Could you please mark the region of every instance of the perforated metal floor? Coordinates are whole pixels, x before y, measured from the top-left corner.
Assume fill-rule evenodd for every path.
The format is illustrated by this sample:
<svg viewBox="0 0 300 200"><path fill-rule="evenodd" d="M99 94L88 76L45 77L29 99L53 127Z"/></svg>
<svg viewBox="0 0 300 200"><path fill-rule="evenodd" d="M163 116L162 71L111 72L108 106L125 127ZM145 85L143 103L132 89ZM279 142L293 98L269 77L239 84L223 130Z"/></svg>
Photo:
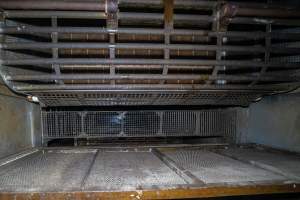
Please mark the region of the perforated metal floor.
<svg viewBox="0 0 300 200"><path fill-rule="evenodd" d="M188 170L193 174L199 179L206 183L230 183L234 182L236 183L240 182L257 181L280 180L286 179L284 177L262 169L243 163L221 155L203 150L183 150L179 151L175 151L167 152L166 155L172 159L177 164Z"/></svg>
<svg viewBox="0 0 300 200"><path fill-rule="evenodd" d="M99 152L96 158L95 162L87 179L85 183L84 188L88 190L96 190L100 188L106 190L135 190L136 188L140 188L156 186L171 186L185 183L177 174L161 162L155 155L150 152Z"/></svg>
<svg viewBox="0 0 300 200"><path fill-rule="evenodd" d="M287 182L295 181L290 177L243 161L239 161L220 154L214 153L210 150L203 150L193 147L187 148L162 148L158 149L144 148L111 148L89 149L82 148L60 149L44 149L17 159L13 161L0 165L0 192L22 192L95 191L130 191L148 189L170 189L186 187L200 187L210 187L210 184L228 184L245 185L266 182L270 183ZM291 165L281 165L275 162L273 168L280 167L280 170L289 172ZM300 161L298 157L290 156L286 159L292 164L296 164ZM186 176L198 178L199 186L185 178ZM274 159L276 154L266 154L266 159ZM300 175L300 171L292 171L296 176ZM262 157L253 154L254 158L262 159Z"/></svg>
<svg viewBox="0 0 300 200"><path fill-rule="evenodd" d="M80 189L80 186L85 174L92 162L94 151L39 151L32 154L0 167L0 189L3 191L47 191L70 190L76 190Z"/></svg>
<svg viewBox="0 0 300 200"><path fill-rule="evenodd" d="M251 163L257 166L265 168L275 172L279 174L282 174L289 178L294 179L300 180L300 156L298 155L292 155L280 152L267 152L261 149L238 148L229 148L229 149L221 151L222 154L225 155L235 158L239 160Z"/></svg>

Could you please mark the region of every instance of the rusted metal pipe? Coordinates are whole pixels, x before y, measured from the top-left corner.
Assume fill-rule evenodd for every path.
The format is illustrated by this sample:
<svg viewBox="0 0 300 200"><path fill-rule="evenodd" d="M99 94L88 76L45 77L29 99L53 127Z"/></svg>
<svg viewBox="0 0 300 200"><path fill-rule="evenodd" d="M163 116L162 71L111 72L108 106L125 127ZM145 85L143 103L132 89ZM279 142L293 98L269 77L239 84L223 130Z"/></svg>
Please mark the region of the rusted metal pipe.
<svg viewBox="0 0 300 200"><path fill-rule="evenodd" d="M175 75L147 74L138 74L140 75L132 74L120 74L116 75L104 74L87 74L75 75L77 74L71 75L70 74L64 75L54 75L48 74L50 75L16 75L7 77L6 76L7 80L13 81L19 81L40 80L48 81L55 80L194 80L192 79L199 80L207 80L209 77L209 75L185 75L183 74L179 75Z"/></svg>
<svg viewBox="0 0 300 200"><path fill-rule="evenodd" d="M112 5L106 2L109 0L105 1L103 0L91 1L65 1L57 0L42 0L44 1L36 0L8 0L10 1L1 0L0 3L0 8L4 10L11 10L9 9L16 10L72 10L93 11L104 11L107 9L107 5L111 6ZM109 8L112 9L114 8Z"/></svg>
<svg viewBox="0 0 300 200"><path fill-rule="evenodd" d="M108 33L129 34L150 35L148 34L157 35L162 35L165 33L164 29L160 29L156 28L157 29L143 28L123 28L113 29L90 27L84 27L86 28L78 27L59 27L55 28L51 27L22 26L16 26L12 27L0 27L0 33L5 34L29 34L42 33L46 33L50 34L51 32L66 33ZM275 32L270 33L258 32L260 31L252 32L232 31L222 32L218 32L203 30L181 29L170 30L170 34L175 35L197 35L202 36L215 37L219 35L225 37L231 37L254 38L258 39L259 38L264 38L268 33L274 38L279 38L284 39L288 38L295 39L300 39L300 34L298 33Z"/></svg>
<svg viewBox="0 0 300 200"><path fill-rule="evenodd" d="M19 10L7 10L3 12L5 18L48 18L55 17L63 19L106 19L107 16L105 12L95 11L88 11L84 12L80 11L41 11L33 10L29 11Z"/></svg>
<svg viewBox="0 0 300 200"><path fill-rule="evenodd" d="M47 49L51 48L70 49L100 49L104 48L105 49L109 48L124 49L157 49L164 50L162 49L179 50L188 50L211 51L219 50L230 51L235 51L258 52L264 52L265 48L261 46L248 46L246 49L245 46L232 46L230 45L218 47L217 45L196 45L190 44L192 45L184 44L161 44L139 43L118 43L114 44L104 43L81 43L83 42L71 43L68 42L64 43L49 43L39 42L31 43L25 42L23 43L5 43L0 45L0 49Z"/></svg>
<svg viewBox="0 0 300 200"><path fill-rule="evenodd" d="M163 56L163 51L161 50L151 49L153 50L141 49L138 50L134 49L116 49L115 53L117 57L140 57L138 58L145 57L150 57L148 58L158 57L162 58ZM104 57L108 57L109 52L108 49L60 49L60 54L62 57L77 56L85 56L89 57L90 56L94 56L99 58ZM212 57L216 54L212 51L204 51L184 50L171 50L170 52L170 56L173 57L187 56L191 56L195 57L200 56Z"/></svg>
<svg viewBox="0 0 300 200"><path fill-rule="evenodd" d="M43 65L47 68L49 68L45 65L51 65L56 64L63 65L61 64L70 65L74 64L81 65L93 65L97 64L112 65L146 65L150 64L165 65L198 66L200 70L201 66L208 66L212 65L229 66L227 67L235 66L240 68L259 67L263 67L280 68L284 67L291 68L299 68L299 63L279 63L281 62L266 63L255 61L249 60L245 61L233 60L219 60L221 61L213 60L202 60L196 59L198 60L188 59L127 59L129 58L123 59L112 59L90 58L64 58L54 59L48 58L30 59L26 59L14 59L0 60L0 65Z"/></svg>
<svg viewBox="0 0 300 200"><path fill-rule="evenodd" d="M72 70L70 71L83 70L108 70L110 67L110 65L60 65L60 68L66 71ZM126 64L128 65L115 65L115 68L118 70L135 70L133 71L142 70L161 70L161 65L148 64L146 65L130 65ZM199 70L211 70L212 68L212 66L204 66L204 65L200 67L198 66L191 66L187 65L183 66L179 65L175 66L171 65L167 67L172 70L176 70L178 72L184 70L194 71Z"/></svg>

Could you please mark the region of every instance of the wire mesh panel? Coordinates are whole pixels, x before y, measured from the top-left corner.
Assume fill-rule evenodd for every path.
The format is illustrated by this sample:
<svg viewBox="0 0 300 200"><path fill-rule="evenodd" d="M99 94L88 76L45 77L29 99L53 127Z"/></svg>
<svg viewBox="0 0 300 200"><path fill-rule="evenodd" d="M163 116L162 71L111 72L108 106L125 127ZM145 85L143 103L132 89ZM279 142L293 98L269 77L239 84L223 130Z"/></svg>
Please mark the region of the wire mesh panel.
<svg viewBox="0 0 300 200"><path fill-rule="evenodd" d="M77 137L81 132L81 118L80 113L76 112L68 112L53 111L49 112L42 112L43 132L47 134L45 135L50 138L56 138L73 137Z"/></svg>
<svg viewBox="0 0 300 200"><path fill-rule="evenodd" d="M212 137L223 137L229 140L234 140L236 132L236 111L233 109L219 109L217 110L194 110L146 111L45 111L47 110L42 111L43 133L44 138L69 138L110 137L144 137L189 136Z"/></svg>
<svg viewBox="0 0 300 200"><path fill-rule="evenodd" d="M175 111L168 111L163 113L162 123L163 125L162 129L163 135L172 136L180 136L184 134L192 135L196 133L196 122L197 124L196 117L196 112L181 112L179 113Z"/></svg>
<svg viewBox="0 0 300 200"><path fill-rule="evenodd" d="M260 96L256 93L245 92L241 93L232 93L198 92L171 92L167 93L161 92L156 92L151 92L144 93L136 92L132 92L131 94L121 93L123 92L115 93L107 92L103 93L99 92L82 92L74 93L66 92L46 93L38 93L39 99L41 101L47 106L83 106L88 105L97 106L136 105L205 105L240 105L247 106L250 102L258 100Z"/></svg>
<svg viewBox="0 0 300 200"><path fill-rule="evenodd" d="M160 117L158 113L159 112L143 112L137 111L139 112L130 112L126 113L124 120L124 131L125 135L132 136L157 136L159 133L160 121Z"/></svg>
<svg viewBox="0 0 300 200"><path fill-rule="evenodd" d="M84 133L88 135L89 136L112 136L120 134L121 130L122 116L123 115L117 112L88 112L83 116L84 120L83 122L84 124Z"/></svg>

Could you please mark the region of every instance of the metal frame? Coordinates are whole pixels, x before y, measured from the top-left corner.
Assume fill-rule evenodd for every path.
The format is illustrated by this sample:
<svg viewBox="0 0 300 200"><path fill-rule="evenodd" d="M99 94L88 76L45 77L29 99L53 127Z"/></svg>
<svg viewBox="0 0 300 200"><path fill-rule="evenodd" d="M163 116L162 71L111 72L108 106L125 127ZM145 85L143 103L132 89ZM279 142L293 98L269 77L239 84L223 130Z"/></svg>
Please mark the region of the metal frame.
<svg viewBox="0 0 300 200"><path fill-rule="evenodd" d="M67 93L72 92L86 91L86 95L92 90L97 91L99 95L106 91L113 93L117 91L139 91L146 93L156 90L169 94L171 90L199 94L208 90L215 92L216 96L223 95L233 90L240 95L240 103L235 102L231 105L245 105L244 101L247 97L247 92L257 93L257 97L280 92L287 92L299 87L299 74L291 74L290 70L299 70L300 64L295 58L299 53L299 47L300 35L297 29L300 25L294 18L300 17L298 8L272 3L268 3L205 1L164 1L139 1L125 0L89 1L79 11L77 6L84 3L80 1L69 1L58 4L48 1L44 1L38 4L21 3L17 0L13 0L6 4L0 4L0 8L4 10L2 14L4 19L12 22L0 28L0 33L6 36L7 40L0 45L1 51L8 52L6 57L0 60L0 64L7 69L7 73L1 73L5 80L15 91L38 96L43 101L45 97L38 94L58 91ZM81 27L76 24L69 26L60 25L63 20L98 20L100 25L85 27ZM41 26L30 20L37 17L43 21L52 20L52 24ZM235 27L240 24L250 26L249 30L241 30ZM224 105L221 101L211 99L210 104ZM79 101L86 101L85 105L91 102L88 98L84 98ZM153 9L152 13L145 13L145 8ZM19 19L28 19L27 23L20 23ZM33 69L29 74L24 68ZM250 98L246 105L257 98ZM140 99L140 106L147 99ZM50 106L45 100L41 105ZM130 11L132 7L136 8L134 12ZM201 97L198 105L202 105ZM165 105L162 101L157 105ZM10 42L11 36L15 42ZM54 9L51 13L48 9ZM36 41L35 37L41 38Z"/></svg>
<svg viewBox="0 0 300 200"><path fill-rule="evenodd" d="M43 129L42 133L44 142L51 139L68 138L94 138L117 137L186 137L190 136L209 137L222 137L227 142L235 140L236 128L236 110L232 109L222 109L217 110L205 110L191 111L187 110L141 111L50 111L42 110L41 120Z"/></svg>

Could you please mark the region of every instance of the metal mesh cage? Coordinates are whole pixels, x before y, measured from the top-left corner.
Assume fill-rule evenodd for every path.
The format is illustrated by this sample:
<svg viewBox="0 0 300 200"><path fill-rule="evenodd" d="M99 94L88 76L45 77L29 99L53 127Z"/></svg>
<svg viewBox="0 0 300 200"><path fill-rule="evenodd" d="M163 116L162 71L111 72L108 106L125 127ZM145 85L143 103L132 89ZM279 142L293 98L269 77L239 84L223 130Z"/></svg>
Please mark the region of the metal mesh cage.
<svg viewBox="0 0 300 200"><path fill-rule="evenodd" d="M109 136L118 135L121 131L121 120L119 117L119 113L117 112L89 112L84 114L83 118L84 132L82 132L88 136L98 136L105 135Z"/></svg>
<svg viewBox="0 0 300 200"><path fill-rule="evenodd" d="M43 136L45 139L54 138L70 138L111 137L154 137L179 136L226 137L224 138L233 139L236 133L236 110L232 109L219 109L215 110L183 110L161 111L42 111L43 131Z"/></svg>
<svg viewBox="0 0 300 200"><path fill-rule="evenodd" d="M42 114L43 130L44 133L47 133L47 137L55 138L63 136L68 137L78 137L81 132L81 118L80 113L74 112L43 112Z"/></svg>
<svg viewBox="0 0 300 200"><path fill-rule="evenodd" d="M139 112L131 112L125 113L124 118L124 134L130 136L154 136L158 134L159 134L160 122L161 118L160 120L159 112L150 112L152 111L147 112L143 112L137 111Z"/></svg>

